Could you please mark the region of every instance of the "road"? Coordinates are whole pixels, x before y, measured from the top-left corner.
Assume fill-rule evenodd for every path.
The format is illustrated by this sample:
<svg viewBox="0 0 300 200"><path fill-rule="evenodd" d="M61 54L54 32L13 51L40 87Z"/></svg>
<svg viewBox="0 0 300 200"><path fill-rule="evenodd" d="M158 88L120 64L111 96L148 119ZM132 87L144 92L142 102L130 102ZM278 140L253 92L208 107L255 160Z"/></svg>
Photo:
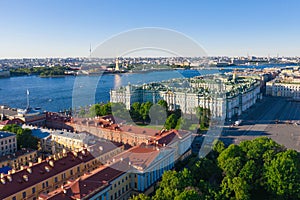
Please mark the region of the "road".
<svg viewBox="0 0 300 200"><path fill-rule="evenodd" d="M290 101L284 98L269 97L265 97L262 102L257 104L241 117L243 120L242 125L233 127L225 126L223 130L221 138L226 144L235 143L239 143L240 141L253 139L260 136L267 136L271 138L280 144L284 145L288 148L291 148L300 151L300 125L297 125L293 122L300 122L300 102ZM278 121L278 124L275 122Z"/></svg>

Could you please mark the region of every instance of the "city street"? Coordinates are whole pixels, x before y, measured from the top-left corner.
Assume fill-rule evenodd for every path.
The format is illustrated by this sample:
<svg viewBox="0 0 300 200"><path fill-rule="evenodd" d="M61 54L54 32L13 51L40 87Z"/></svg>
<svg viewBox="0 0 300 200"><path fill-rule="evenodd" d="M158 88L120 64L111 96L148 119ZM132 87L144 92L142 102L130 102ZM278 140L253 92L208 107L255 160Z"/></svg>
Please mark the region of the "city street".
<svg viewBox="0 0 300 200"><path fill-rule="evenodd" d="M280 144L284 145L288 148L292 148L300 151L300 124L297 122L300 122L300 102L291 101L285 98L271 97L265 97L262 101L257 104L240 118L244 121L238 126L225 126L222 133L221 139L227 144L234 143L238 143L243 140L250 140L256 137L261 136L267 136L271 138Z"/></svg>

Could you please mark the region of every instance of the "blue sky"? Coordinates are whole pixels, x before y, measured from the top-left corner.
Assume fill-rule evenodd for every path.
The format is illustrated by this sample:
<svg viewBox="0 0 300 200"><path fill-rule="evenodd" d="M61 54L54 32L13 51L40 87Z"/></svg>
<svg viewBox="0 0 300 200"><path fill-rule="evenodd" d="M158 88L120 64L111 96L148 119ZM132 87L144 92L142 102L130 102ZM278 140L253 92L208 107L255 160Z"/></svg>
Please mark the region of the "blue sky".
<svg viewBox="0 0 300 200"><path fill-rule="evenodd" d="M203 46L209 55L247 56L247 54L261 56L276 56L277 54L287 56L295 56L300 55L300 28L299 24L300 18L300 1L296 0L285 1L281 0L197 0L193 1L161 0L109 0L105 1L97 0L24 0L0 0L0 58L45 57L59 57L88 56L90 42L94 48L106 39L120 32L135 28L148 27L161 27L176 30L189 36Z"/></svg>

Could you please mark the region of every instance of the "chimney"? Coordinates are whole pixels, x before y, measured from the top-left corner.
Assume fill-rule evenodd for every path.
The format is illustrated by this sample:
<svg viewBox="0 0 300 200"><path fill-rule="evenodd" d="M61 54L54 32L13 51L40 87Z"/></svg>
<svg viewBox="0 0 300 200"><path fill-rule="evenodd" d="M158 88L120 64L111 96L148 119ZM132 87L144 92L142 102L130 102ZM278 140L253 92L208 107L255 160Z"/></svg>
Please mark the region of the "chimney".
<svg viewBox="0 0 300 200"><path fill-rule="evenodd" d="M29 180L27 175L23 175L24 182L25 180L27 182Z"/></svg>
<svg viewBox="0 0 300 200"><path fill-rule="evenodd" d="M78 155L76 151L73 151L73 154L76 158Z"/></svg>
<svg viewBox="0 0 300 200"><path fill-rule="evenodd" d="M51 167L54 167L54 163L52 159L51 161L50 159L49 164Z"/></svg>
<svg viewBox="0 0 300 200"><path fill-rule="evenodd" d="M66 149L63 149L63 157L67 157L67 153Z"/></svg>
<svg viewBox="0 0 300 200"><path fill-rule="evenodd" d="M8 175L7 178L9 181L10 182L12 182L12 176L10 175Z"/></svg>

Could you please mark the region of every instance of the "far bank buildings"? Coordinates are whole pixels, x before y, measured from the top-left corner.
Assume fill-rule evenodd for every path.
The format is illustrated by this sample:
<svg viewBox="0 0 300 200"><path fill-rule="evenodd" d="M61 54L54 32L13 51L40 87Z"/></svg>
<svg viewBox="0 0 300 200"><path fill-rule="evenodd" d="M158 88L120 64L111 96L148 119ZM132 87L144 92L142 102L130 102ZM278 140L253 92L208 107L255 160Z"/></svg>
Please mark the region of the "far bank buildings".
<svg viewBox="0 0 300 200"><path fill-rule="evenodd" d="M260 88L261 84L259 80L249 77L238 77L234 74L232 75L211 75L202 77L198 77L186 79L173 79L173 80L156 83L152 83L141 85L134 85L128 84L127 86L116 89L110 91L110 101L124 103L127 109L135 102L140 102L140 103L149 101L155 104L161 99L165 100L168 104L170 110L181 109L183 114L195 114L195 108L199 106L205 108L209 108L211 112L212 117L217 117L230 119L235 116L239 116L244 111L256 103L257 100L262 98Z"/></svg>

